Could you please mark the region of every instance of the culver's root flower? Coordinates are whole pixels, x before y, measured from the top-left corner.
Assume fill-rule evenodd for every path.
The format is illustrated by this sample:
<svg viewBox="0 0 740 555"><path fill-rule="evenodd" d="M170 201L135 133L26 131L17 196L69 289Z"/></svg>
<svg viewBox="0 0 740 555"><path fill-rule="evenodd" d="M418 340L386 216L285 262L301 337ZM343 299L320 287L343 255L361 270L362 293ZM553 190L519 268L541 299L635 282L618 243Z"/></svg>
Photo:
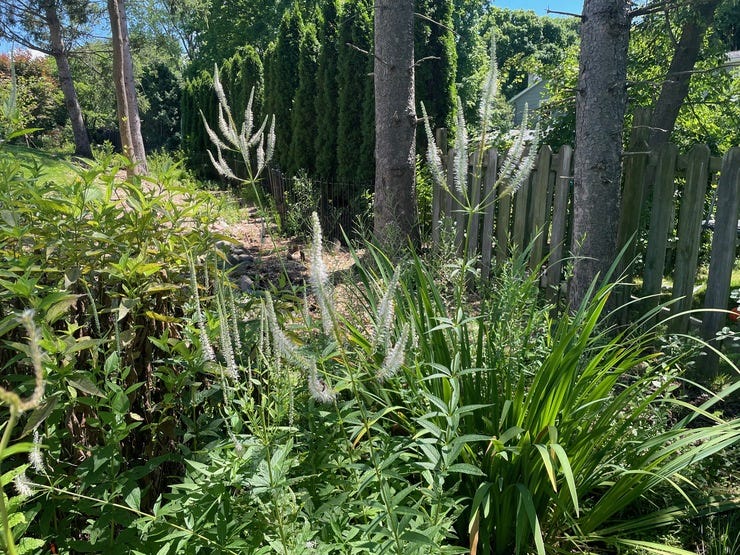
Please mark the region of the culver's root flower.
<svg viewBox="0 0 740 555"><path fill-rule="evenodd" d="M429 119L424 103L422 101L421 106L427 140L427 148L426 157L431 174L435 183L441 187L446 188L446 183L444 175L444 171L439 153L439 149L433 135Z"/></svg>
<svg viewBox="0 0 740 555"><path fill-rule="evenodd" d="M34 390L31 396L25 400L12 390L7 390L0 385L0 402L9 405L13 419L25 411L35 409L40 403L44 394L45 388L43 377L43 354L41 350L40 343L41 339L39 331L34 322L34 311L28 308L17 318L25 328L29 337L29 354L34 371L35 385Z"/></svg>
<svg viewBox="0 0 740 555"><path fill-rule="evenodd" d="M204 362L215 361L215 355L206 330L204 316L202 312L198 289L197 276L194 262L192 257L188 256L190 275L190 282L195 308L195 319L199 332L199 336L201 344L202 358Z"/></svg>
<svg viewBox="0 0 740 555"><path fill-rule="evenodd" d="M254 123L253 110L254 88L252 89L245 113L241 129L239 130L231 112L219 75L218 66L214 67L214 88L218 101L218 124L217 128L221 136L212 129L201 111L201 116L207 133L211 141L216 148L216 157L210 150L206 151L214 167L222 176L239 181L244 181L233 172L224 158L223 150L238 152L242 157L250 174L250 179L255 179L266 168L274 153L275 137L275 117L271 118L270 130L265 137L265 131L270 116L265 117L260 128L253 132ZM255 148L255 166L251 163L249 149Z"/></svg>
<svg viewBox="0 0 740 555"><path fill-rule="evenodd" d="M38 430L34 430L33 437L33 446L28 455L28 459L31 466L37 473L45 473L45 468L43 454L41 450L41 442Z"/></svg>
<svg viewBox="0 0 740 555"><path fill-rule="evenodd" d="M269 329L272 337L272 347L275 354L284 359L297 366L305 368L308 361L301 355L296 347L285 334L280 327L276 315L273 301L271 295L267 291L265 305Z"/></svg>
<svg viewBox="0 0 740 555"><path fill-rule="evenodd" d="M29 497L34 494L35 490L33 482L26 476L25 472L21 472L20 474L16 475L13 480L14 486L19 496L24 497Z"/></svg>
<svg viewBox="0 0 740 555"><path fill-rule="evenodd" d="M230 333L231 333L230 324L227 312L224 305L223 293L221 290L217 301L220 326L220 337L221 347L226 364L226 374L233 380L237 380L239 375L235 359L234 351Z"/></svg>
<svg viewBox="0 0 740 555"><path fill-rule="evenodd" d="M334 322L334 312L332 292L327 270L323 257L322 233L319 218L316 212L312 213L313 229L313 240L311 248L311 260L310 283L320 309L324 333L328 336L332 336L334 331L333 320Z"/></svg>
<svg viewBox="0 0 740 555"><path fill-rule="evenodd" d="M397 267L385 293L382 298L377 310L376 319L376 327L373 339L373 349L377 350L382 347L384 351L388 351L390 334L395 316L395 311L394 298L396 290L400 277L400 266Z"/></svg>
<svg viewBox="0 0 740 555"><path fill-rule="evenodd" d="M325 404L329 404L335 401L336 397L336 391L332 390L322 379L318 377L318 373L315 364L312 363L308 375L308 389L312 398L318 402Z"/></svg>
<svg viewBox="0 0 740 555"><path fill-rule="evenodd" d="M381 368L376 375L376 379L381 383L388 379L392 378L396 374L403 364L405 359L405 351L409 336L410 330L407 322L403 327L400 339L387 354Z"/></svg>

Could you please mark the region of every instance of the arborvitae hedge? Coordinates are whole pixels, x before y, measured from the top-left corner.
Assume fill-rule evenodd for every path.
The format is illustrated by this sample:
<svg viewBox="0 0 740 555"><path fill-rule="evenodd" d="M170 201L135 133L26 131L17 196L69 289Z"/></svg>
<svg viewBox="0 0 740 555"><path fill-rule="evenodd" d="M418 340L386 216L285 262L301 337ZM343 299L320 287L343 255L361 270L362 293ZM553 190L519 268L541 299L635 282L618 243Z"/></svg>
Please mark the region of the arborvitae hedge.
<svg viewBox="0 0 740 555"><path fill-rule="evenodd" d="M266 55L265 91L266 89L265 106L266 113L275 115L276 125L276 139L274 163L284 171L290 168L290 147L292 140L292 124L293 100L299 85L299 77L298 73L301 41L303 34L303 20L298 5L294 4L285 14L281 22L277 40L271 46Z"/></svg>
<svg viewBox="0 0 740 555"><path fill-rule="evenodd" d="M298 67L299 83L294 100L292 118L292 132L289 163L286 169L292 174L297 174L299 170L306 170L309 176L314 176L316 171L315 141L317 134L317 126L315 106L315 102L317 87L316 75L317 71L317 59L319 47L314 24L306 24L300 49L300 55Z"/></svg>
<svg viewBox="0 0 740 555"><path fill-rule="evenodd" d="M331 201L336 206L350 206L362 192L362 186L372 184L374 177L374 100L372 70L373 15L371 0L325 0L319 17L313 9L303 14L297 2L284 13L276 39L264 55L264 114L275 114L277 142L273 163L291 175L301 169L308 170L309 176L355 186L334 186ZM416 0L416 10L438 23L420 18L416 19L415 44L417 59L429 57L416 68L417 102L423 100L435 126L449 125L454 109L454 96L456 57L452 28L453 0ZM209 165L205 150L210 147L197 111L200 106L210 121L215 121L216 114L210 72L188 80L183 100L183 125L184 147L201 170ZM261 83L263 72L253 48L245 48L221 64L224 87L236 114L242 114L253 82Z"/></svg>
<svg viewBox="0 0 740 555"><path fill-rule="evenodd" d="M369 113L374 113L373 88L371 74L373 70L373 57L356 49L358 48L371 53L373 32L372 15L372 4L366 0L359 0L346 3L340 17L340 25L338 47L338 134L337 157L337 179L342 182L371 182L374 174L374 146L367 147L373 142L370 138L374 136L374 121L368 118ZM349 193L348 202L353 196L354 191Z"/></svg>
<svg viewBox="0 0 740 555"><path fill-rule="evenodd" d="M325 180L334 180L336 176L337 140L338 89L337 78L339 11L339 0L328 0L324 5L318 35L320 49L316 73L317 87L315 102L316 124L315 150L316 154L316 176Z"/></svg>
<svg viewBox="0 0 740 555"><path fill-rule="evenodd" d="M423 14L434 22L417 16L415 23L415 59L420 61L415 69L415 80L417 105L423 102L432 121L431 125L433 129L439 127L453 127L455 89L457 60L454 36L452 31L454 6L452 0L415 0L417 12ZM417 133L417 137L424 138L424 133Z"/></svg>

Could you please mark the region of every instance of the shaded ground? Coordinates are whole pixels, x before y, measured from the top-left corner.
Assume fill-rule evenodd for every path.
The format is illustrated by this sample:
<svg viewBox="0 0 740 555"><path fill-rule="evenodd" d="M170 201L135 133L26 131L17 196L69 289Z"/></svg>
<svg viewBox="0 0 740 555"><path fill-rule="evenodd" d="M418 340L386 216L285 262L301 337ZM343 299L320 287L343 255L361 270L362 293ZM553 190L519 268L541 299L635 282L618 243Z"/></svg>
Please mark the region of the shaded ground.
<svg viewBox="0 0 740 555"><path fill-rule="evenodd" d="M214 223L210 229L233 238L233 243L222 242L219 244L231 270L231 276L243 291L268 289L272 286L282 288L290 284L299 286L308 281L308 274L310 270L310 245L293 238L286 238L279 235L275 226L259 215L256 208L250 207L246 212L245 218L237 222L231 223L221 220ZM330 273L343 271L351 267L354 262L347 250L338 244L328 244L324 250L324 261Z"/></svg>

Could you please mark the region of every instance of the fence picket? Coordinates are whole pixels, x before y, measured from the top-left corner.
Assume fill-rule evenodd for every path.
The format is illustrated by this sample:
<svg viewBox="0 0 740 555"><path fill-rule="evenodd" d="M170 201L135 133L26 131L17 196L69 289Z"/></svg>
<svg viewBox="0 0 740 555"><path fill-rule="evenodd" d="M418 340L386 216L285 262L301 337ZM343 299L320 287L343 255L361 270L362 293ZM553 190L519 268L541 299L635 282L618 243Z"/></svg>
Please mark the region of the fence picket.
<svg viewBox="0 0 740 555"><path fill-rule="evenodd" d="M559 289L563 264L563 251L568 247L565 243L566 233L566 226L568 219L568 201L570 189L571 167L573 152L572 147L565 145L559 150L553 204L552 229L550 239L550 254L548 260L546 284L549 292L554 296L550 297L554 299Z"/></svg>
<svg viewBox="0 0 740 555"><path fill-rule="evenodd" d="M511 244L516 253L521 253L527 245L527 239L526 235L527 229L527 219L528 205L531 177L530 175L530 180L521 187L514 195L514 217Z"/></svg>
<svg viewBox="0 0 740 555"><path fill-rule="evenodd" d="M643 206L645 179L648 159L647 142L649 132L650 110L641 108L635 111L632 132L628 149L625 153L624 172L624 182L620 207L620 220L618 232L618 253L630 241L630 245L626 248L622 262L623 269L634 260L636 252L636 236L640 228L640 222Z"/></svg>
<svg viewBox="0 0 740 555"><path fill-rule="evenodd" d="M645 257L641 296L645 298L642 309L646 312L659 304L659 295L661 290L665 264L666 250L670 226L672 219L674 187L674 178L677 155L677 148L671 144L665 144L658 153L657 169L648 234L648 242Z"/></svg>
<svg viewBox="0 0 740 555"><path fill-rule="evenodd" d="M510 233L509 233L511 217L511 209L512 199L511 195L506 195L497 200L496 243L496 259L499 264L503 263L509 255L510 241Z"/></svg>
<svg viewBox="0 0 740 555"><path fill-rule="evenodd" d="M496 209L494 185L495 186L498 157L496 149L487 150L485 162L486 171L484 175L484 191L483 195L484 203L484 214L481 245L481 277L483 281L487 280L490 275L493 240L495 207Z"/></svg>
<svg viewBox="0 0 740 555"><path fill-rule="evenodd" d="M530 202L530 217L529 232L533 242L528 268L533 269L542 261L547 233L545 229L545 222L549 203L547 197L553 150L547 145L540 147L535 171L532 178L532 188Z"/></svg>
<svg viewBox="0 0 740 555"><path fill-rule="evenodd" d="M468 219L467 235L468 245L467 258L472 259L480 250L480 246L478 242L479 237L480 217L479 205L481 197L481 191L482 173L484 169L482 165L482 158L480 152L476 149L471 158L471 183L469 196L470 206L472 209L471 213L467 215Z"/></svg>
<svg viewBox="0 0 740 555"><path fill-rule="evenodd" d="M678 229L678 239L676 254L672 298L675 302L671 307L672 320L669 327L673 333L684 333L688 330L689 314L684 313L691 308L697 267L702 223L709 170L710 149L705 145L695 145L689 153L687 160L686 182L681 200Z"/></svg>
<svg viewBox="0 0 740 555"><path fill-rule="evenodd" d="M735 147L727 152L724 157L717 192L717 210L714 225L709 272L704 308L709 310L718 309L726 309L730 291L730 284L738 238L738 220L740 208L740 147ZM721 312L707 312L702 319L702 335L707 340L712 340L726 321L726 315ZM715 352L709 351L704 367L706 373L715 373L718 360Z"/></svg>

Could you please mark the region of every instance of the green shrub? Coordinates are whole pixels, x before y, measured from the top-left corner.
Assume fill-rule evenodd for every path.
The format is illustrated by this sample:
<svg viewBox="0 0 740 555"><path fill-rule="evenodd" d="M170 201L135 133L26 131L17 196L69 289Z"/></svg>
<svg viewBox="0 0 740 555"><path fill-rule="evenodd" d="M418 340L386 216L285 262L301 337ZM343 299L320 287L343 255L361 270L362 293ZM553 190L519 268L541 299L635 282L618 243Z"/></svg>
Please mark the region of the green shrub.
<svg viewBox="0 0 740 555"><path fill-rule="evenodd" d="M37 429L46 447L47 467L33 478L46 485L47 502L38 505L36 536L57 538L57 544L76 549L92 545L96 551L115 544L127 545L124 529L134 518L126 509L147 510L167 484L165 476L181 473L179 446L199 445L203 431L197 423L199 413L211 411L206 385L213 379L201 358L199 335L193 320L187 256L201 258L213 252L217 237L208 230L219 203L184 180L178 164L170 164L156 181L136 177L123 182L116 176L124 161L105 155L96 167L72 172L69 180L49 179L8 150L0 151L0 332L2 373L9 384L22 383L15 369L25 350L18 335L16 313L28 308L37 311L41 345L48 358L45 364L46 396L40 407L24 422L23 436ZM101 512L101 502L110 508Z"/></svg>

